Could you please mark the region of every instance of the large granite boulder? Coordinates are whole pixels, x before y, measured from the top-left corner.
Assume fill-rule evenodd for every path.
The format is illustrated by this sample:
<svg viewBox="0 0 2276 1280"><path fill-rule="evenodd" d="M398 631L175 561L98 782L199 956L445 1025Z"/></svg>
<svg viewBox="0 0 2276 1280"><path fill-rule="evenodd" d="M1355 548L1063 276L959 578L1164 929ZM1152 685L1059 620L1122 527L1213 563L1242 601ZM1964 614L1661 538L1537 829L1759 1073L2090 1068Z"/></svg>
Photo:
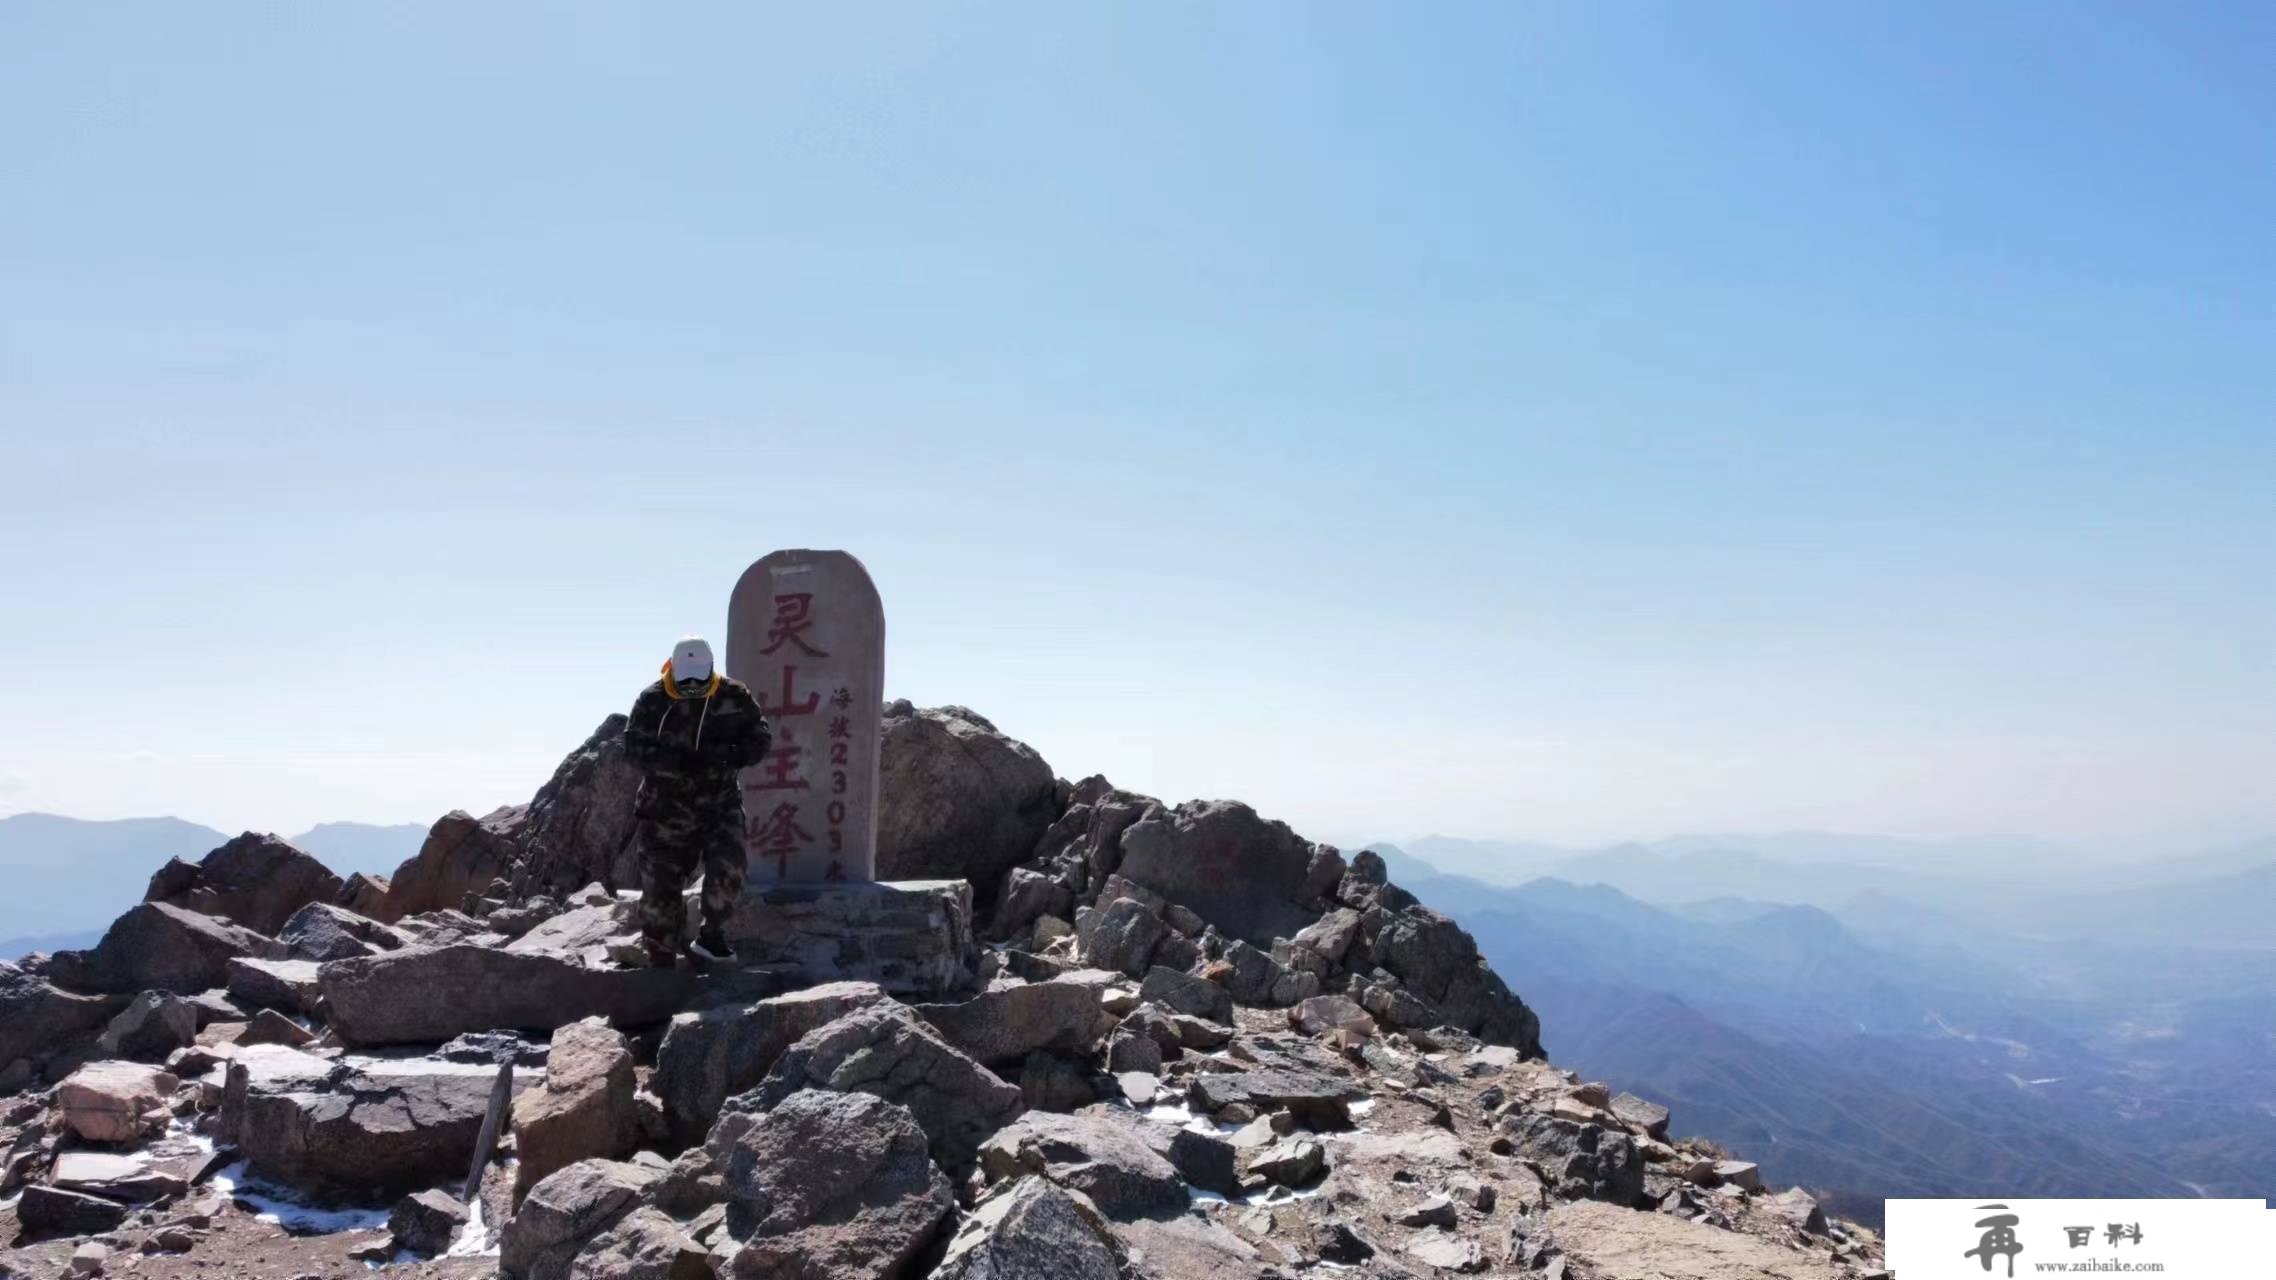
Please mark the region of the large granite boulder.
<svg viewBox="0 0 2276 1280"><path fill-rule="evenodd" d="M134 1204L145 1204L182 1195L190 1185L185 1178L142 1157L87 1150L72 1150L58 1153L49 1174L49 1184L59 1188Z"/></svg>
<svg viewBox="0 0 2276 1280"><path fill-rule="evenodd" d="M527 1091L514 1103L512 1125L518 1159L517 1189L525 1190L556 1170L586 1158L618 1159L630 1155L641 1135L634 1100L636 1081L632 1048L623 1035L596 1016L568 1024L553 1032L543 1086Z"/></svg>
<svg viewBox="0 0 2276 1280"><path fill-rule="evenodd" d="M1786 1223L1804 1234L1822 1236L1828 1232L1829 1219L1815 1198L1802 1188L1794 1187L1774 1195L1764 1197L1759 1204L1771 1216Z"/></svg>
<svg viewBox="0 0 2276 1280"><path fill-rule="evenodd" d="M257 1173L314 1193L387 1194L407 1192L466 1174L498 1071L488 1064L459 1064L420 1059L338 1062L282 1046L265 1045L242 1049L228 1063L218 1128L221 1141L235 1144ZM517 1077L517 1087L527 1090L530 1080Z"/></svg>
<svg viewBox="0 0 2276 1280"><path fill-rule="evenodd" d="M1109 1218L1123 1219L1183 1214L1190 1200L1181 1173L1128 1125L1097 1115L1038 1112L1025 1115L993 1136L980 1148L979 1169L990 1184L1034 1174L1085 1195Z"/></svg>
<svg viewBox="0 0 2276 1280"><path fill-rule="evenodd" d="M950 1043L982 1064L995 1066L1022 1062L1031 1051L1046 1049L1084 1053L1095 1047L1109 1020L1100 1007L1100 994L1117 975L1090 969L1035 984L1006 978L962 1002L917 1005L914 1009Z"/></svg>
<svg viewBox="0 0 2276 1280"><path fill-rule="evenodd" d="M1321 962L1331 966L1343 963L1353 944L1360 937L1362 918L1360 912L1349 907L1337 907L1293 935L1292 942L1319 958ZM1379 863L1381 855L1363 850L1363 856L1374 857Z"/></svg>
<svg viewBox="0 0 2276 1280"><path fill-rule="evenodd" d="M1322 993L1326 964L1291 944L1277 944L1272 952L1267 952L1239 939L1226 944L1222 956L1236 971L1225 983L1241 1002L1280 1007L1292 1005ZM1304 967L1290 967L1289 961Z"/></svg>
<svg viewBox="0 0 2276 1280"><path fill-rule="evenodd" d="M105 1025L125 1002L114 996L73 994L59 989L8 962L0 961L0 1069L20 1060L39 1060Z"/></svg>
<svg viewBox="0 0 2276 1280"><path fill-rule="evenodd" d="M495 880L512 875L519 852L510 835L522 810L510 806L478 819L461 810L453 810L435 822L418 852L402 863L386 881L384 898L374 917L390 923L415 913L458 908L471 895L479 894Z"/></svg>
<svg viewBox="0 0 2276 1280"><path fill-rule="evenodd" d="M677 1222L652 1208L637 1208L591 1239L576 1254L569 1267L568 1280L714 1280L717 1260Z"/></svg>
<svg viewBox="0 0 2276 1280"><path fill-rule="evenodd" d="M1033 854L1039 838L1059 814L1057 782L1052 770L1032 748L1003 734L977 713L959 706L919 709L902 699L884 708L879 793L877 875L881 880L964 879L975 885L977 901L992 904L1006 871Z"/></svg>
<svg viewBox="0 0 2276 1280"><path fill-rule="evenodd" d="M1329 1163L1326 1147L1316 1139L1302 1135L1290 1135L1246 1151L1242 1162L1245 1173L1278 1185L1293 1188L1308 1186L1317 1181L1325 1173Z"/></svg>
<svg viewBox="0 0 2276 1280"><path fill-rule="evenodd" d="M673 1136L683 1143L698 1141L714 1121L723 1102L757 1084L791 1044L808 1033L851 1012L885 1001L883 990L870 982L838 982L812 987L746 1005L726 1006L674 1016L660 1044L650 1088L663 1104Z"/></svg>
<svg viewBox="0 0 2276 1280"><path fill-rule="evenodd" d="M1123 1252L1094 1204L1079 1192L1071 1192L1043 1177L1028 1176L1001 1185L972 1211L959 1227L931 1280L1121 1280L1125 1275Z"/></svg>
<svg viewBox="0 0 2276 1280"><path fill-rule="evenodd" d="M276 960L240 957L228 962L224 987L230 996L252 1008L271 1008L290 1014L314 1016L321 998L319 962L304 960Z"/></svg>
<svg viewBox="0 0 2276 1280"><path fill-rule="evenodd" d="M545 1032L589 1016L600 1015L619 1027L661 1022L687 1004L700 980L685 969L596 970L562 956L499 950L468 943L436 948L411 948L322 965L319 979L332 1030L347 1044L437 1043L467 1032L501 1028Z"/></svg>
<svg viewBox="0 0 2276 1280"><path fill-rule="evenodd" d="M798 1277L802 1280L897 1280L914 1275L918 1260L956 1204L950 1182L928 1157L929 1137L909 1109L870 1094L804 1090L790 1093L740 1131L723 1153L728 1233L743 1244L729 1268L736 1277Z"/></svg>
<svg viewBox="0 0 2276 1280"><path fill-rule="evenodd" d="M640 772L625 759L623 741L626 716L612 713L560 763L553 775L512 818L501 823L522 856L516 874L509 878L515 895L566 894L595 881L610 890L640 887L641 872L634 847L635 801L641 782Z"/></svg>
<svg viewBox="0 0 2276 1280"><path fill-rule="evenodd" d="M590 1159L560 1169L532 1187L500 1234L499 1272L510 1280L566 1280L578 1255L590 1243L641 1207L641 1195L658 1175L636 1164Z"/></svg>
<svg viewBox="0 0 2276 1280"><path fill-rule="evenodd" d="M1215 983L1188 973L1157 965L1146 971L1140 990L1141 999L1170 1011L1223 1024L1230 1024L1233 1016L1233 998L1227 989Z"/></svg>
<svg viewBox="0 0 2276 1280"><path fill-rule="evenodd" d="M536 923L504 947L508 951L575 956L587 954L592 947L607 945L612 940L629 938L640 931L638 901L628 896L611 895L561 912Z"/></svg>
<svg viewBox="0 0 2276 1280"><path fill-rule="evenodd" d="M322 962L345 959L398 949L411 941L408 936L380 922L333 903L312 901L295 912L278 933L278 941L285 946L289 958Z"/></svg>
<svg viewBox="0 0 2276 1280"><path fill-rule="evenodd" d="M179 1078L158 1067L126 1061L104 1061L84 1065L57 1085L54 1104L64 1126L84 1141L100 1143L131 1142L163 1130L171 1117L170 1102Z"/></svg>
<svg viewBox="0 0 2276 1280"><path fill-rule="evenodd" d="M1348 997L1340 995L1323 995L1307 998L1289 1010L1289 1025L1293 1029L1310 1036L1321 1036L1336 1033L1349 1037L1355 1043L1375 1034L1377 1027L1373 1018L1362 1008Z"/></svg>
<svg viewBox="0 0 2276 1280"><path fill-rule="evenodd" d="M1071 888L1060 880L1026 866L1015 866L1007 872L997 893L995 909L990 923L992 936L1025 941L1033 940L1035 922L1047 915L1063 922L1073 915L1075 900Z"/></svg>
<svg viewBox="0 0 2276 1280"><path fill-rule="evenodd" d="M431 1256L446 1251L469 1220L467 1208L450 1192L437 1187L402 1198L391 1210L389 1220L391 1242L395 1248L424 1256Z"/></svg>
<svg viewBox="0 0 2276 1280"><path fill-rule="evenodd" d="M410 938L410 946L438 948L481 938L486 946L494 940L482 936L492 932L484 920L457 910L446 909L419 913L396 920L393 926Z"/></svg>
<svg viewBox="0 0 2276 1280"><path fill-rule="evenodd" d="M1607 1109L1634 1132L1663 1142L1667 1140L1671 1113L1668 1108L1630 1093L1624 1092L1611 1098Z"/></svg>
<svg viewBox="0 0 2276 1280"><path fill-rule="evenodd" d="M929 1136L935 1158L953 1174L968 1169L980 1144L1021 1112L1023 1093L947 1043L932 1027L902 1005L882 1004L850 1013L800 1038L784 1052L759 1086L728 1101L726 1112L765 1111L805 1088L870 1093L907 1107Z"/></svg>
<svg viewBox="0 0 2276 1280"><path fill-rule="evenodd" d="M1115 971L1131 977L1142 977L1152 965L1156 950L1172 931L1159 913L1137 898L1118 897L1078 914L1077 939L1085 962L1098 968Z"/></svg>
<svg viewBox="0 0 2276 1280"><path fill-rule="evenodd" d="M1109 1118L1133 1127L1141 1140L1170 1163L1191 1186L1230 1196L1240 1189L1239 1151L1224 1137L1192 1127L1168 1125L1138 1116L1130 1110L1115 1108Z"/></svg>
<svg viewBox="0 0 2276 1280"><path fill-rule="evenodd" d="M1190 801L1170 811L1153 810L1121 832L1119 875L1188 909L1229 937L1242 938L1262 948L1303 928L1329 907L1325 894L1330 888L1315 873L1315 856L1322 848L1294 833L1284 822L1263 819L1251 807L1236 801Z"/></svg>
<svg viewBox="0 0 2276 1280"><path fill-rule="evenodd" d="M1472 936L1443 914L1415 904L1390 915L1374 930L1370 956L1374 964L1398 976L1407 991L1434 1006L1443 1020L1492 1042L1512 1046L1529 1058L1542 1057L1538 1018L1481 958Z"/></svg>
<svg viewBox="0 0 2276 1280"><path fill-rule="evenodd" d="M387 900L389 885L387 878L356 871L347 877L336 904L367 918L380 919L388 913Z"/></svg>
<svg viewBox="0 0 2276 1280"><path fill-rule="evenodd" d="M1095 1102L1100 1095L1094 1081L1096 1070L1089 1061L1050 1051L1036 1051L1021 1062L1018 1079L1025 1107L1039 1110L1072 1111Z"/></svg>
<svg viewBox="0 0 2276 1280"><path fill-rule="evenodd" d="M281 958L284 950L274 939L210 915L162 902L144 902L117 918L92 950L59 952L50 959L49 978L69 990L128 994L152 989L194 994L226 984L229 961L238 957Z"/></svg>
<svg viewBox="0 0 2276 1280"><path fill-rule="evenodd" d="M1252 1115L1284 1110L1291 1112L1299 1122L1314 1130L1339 1130L1350 1125L1350 1104L1367 1097L1367 1090L1353 1080L1307 1071L1274 1069L1243 1072L1201 1073L1192 1076L1187 1087L1188 1101L1194 1111L1213 1115L1229 1106L1242 1105Z"/></svg>
<svg viewBox="0 0 2276 1280"><path fill-rule="evenodd" d="M1634 1207L1644 1192L1645 1159L1634 1138L1627 1132L1538 1112L1511 1112L1500 1124L1518 1151L1541 1171L1554 1191L1562 1197L1604 1200L1625 1207Z"/></svg>
<svg viewBox="0 0 2276 1280"><path fill-rule="evenodd" d="M197 1008L188 1000L167 991L148 991L137 996L111 1020L98 1040L98 1049L107 1057L145 1062L161 1062L194 1039L199 1028Z"/></svg>
<svg viewBox="0 0 2276 1280"><path fill-rule="evenodd" d="M35 1184L25 1187L15 1208L16 1219L27 1237L94 1235L113 1230L123 1225L131 1211L128 1205L107 1198L45 1185Z"/></svg>
<svg viewBox="0 0 2276 1280"><path fill-rule="evenodd" d="M633 846L634 802L640 783L640 773L625 760L623 749L624 715L612 713L568 756L526 805L504 807L478 819L457 810L437 821L420 851L389 876L385 917L391 920L419 912L459 907L469 896L485 892L494 881L503 880L514 898L565 894L596 881L610 890L638 887L641 875Z"/></svg>
<svg viewBox="0 0 2276 1280"><path fill-rule="evenodd" d="M176 857L153 875L144 899L224 917L263 934L275 935L297 910L311 902L333 902L342 891L343 881L318 859L271 834L246 832L212 851L196 864Z"/></svg>

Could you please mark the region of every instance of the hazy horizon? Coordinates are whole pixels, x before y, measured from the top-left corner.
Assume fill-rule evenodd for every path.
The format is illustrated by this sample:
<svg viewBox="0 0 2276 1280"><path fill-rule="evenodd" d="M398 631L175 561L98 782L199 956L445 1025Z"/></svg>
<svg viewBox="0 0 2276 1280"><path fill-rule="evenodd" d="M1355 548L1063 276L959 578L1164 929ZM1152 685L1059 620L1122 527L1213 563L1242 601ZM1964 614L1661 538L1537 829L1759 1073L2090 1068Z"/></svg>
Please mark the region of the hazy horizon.
<svg viewBox="0 0 2276 1280"><path fill-rule="evenodd" d="M559 8L229 13L108 5L0 13L0 279L1 811L177 815L225 828L412 821L524 800L605 715L624 710L680 633L722 634L727 591L747 563L776 546L843 547L864 558L884 597L888 695L973 706L1054 765L1169 799L1227 795L1339 843L1435 829L1594 844L1658 832L1832 829L1947 836L2014 831L2095 847L2212 847L2276 829L2276 241L2276 82L2262 72L2265 16L2089 4L2029 12L1930 3L1904 10L1447 6L1430 17L1367 8L857 12Z"/></svg>
<svg viewBox="0 0 2276 1280"><path fill-rule="evenodd" d="M2262 855L2276 863L2276 832L2251 832L2212 841L2173 832L2163 844L2060 843L2023 833L1997 832L1923 837L1904 833L1818 830L1686 832L1639 834L1597 841L1556 841L1505 835L1473 835L1434 831L1402 837L1336 837L1290 823L1299 834L1351 851L1386 845L1428 862L1427 849L1454 844L1482 854L1544 859L1581 856L1633 848L1676 853L1696 853L1728 848L1799 863L1838 861L1822 847L1847 841L1863 845L1851 864L1888 866L1902 860L1905 845L1920 853L1997 854L2002 850L2052 857L2085 855L2110 866L2163 861L2178 856ZM172 818L205 827L228 837L245 830L264 831L290 839L336 825L365 828L429 828L443 814L386 821L327 819L297 826L220 823L181 813L140 813L96 816L0 805L0 817L46 817L89 822L143 821ZM1241 799L1230 797L1157 797L1174 804L1183 799ZM479 816L498 806L459 806ZM1797 841L1820 847L1797 854ZM1466 870L1441 866L1439 870L1452 873ZM1285 815L1264 813L1265 817L1286 820Z"/></svg>

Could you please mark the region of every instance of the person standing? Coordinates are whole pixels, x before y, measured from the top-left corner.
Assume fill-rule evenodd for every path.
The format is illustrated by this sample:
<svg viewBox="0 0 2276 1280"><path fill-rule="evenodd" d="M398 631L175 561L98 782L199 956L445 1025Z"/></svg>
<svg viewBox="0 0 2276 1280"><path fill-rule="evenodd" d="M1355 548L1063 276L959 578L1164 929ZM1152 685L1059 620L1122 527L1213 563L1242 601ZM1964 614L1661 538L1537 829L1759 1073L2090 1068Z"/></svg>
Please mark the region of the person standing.
<svg viewBox="0 0 2276 1280"><path fill-rule="evenodd" d="M771 732L755 698L744 684L716 673L708 642L692 635L677 642L658 679L642 691L633 706L625 734L626 757L643 775L636 806L636 845L645 880L641 907L642 941L652 964L665 968L675 964L686 933L684 895L689 876L702 869L701 922L695 945L708 959L734 958L724 933L744 886L743 810L738 774L761 761L771 745Z"/></svg>

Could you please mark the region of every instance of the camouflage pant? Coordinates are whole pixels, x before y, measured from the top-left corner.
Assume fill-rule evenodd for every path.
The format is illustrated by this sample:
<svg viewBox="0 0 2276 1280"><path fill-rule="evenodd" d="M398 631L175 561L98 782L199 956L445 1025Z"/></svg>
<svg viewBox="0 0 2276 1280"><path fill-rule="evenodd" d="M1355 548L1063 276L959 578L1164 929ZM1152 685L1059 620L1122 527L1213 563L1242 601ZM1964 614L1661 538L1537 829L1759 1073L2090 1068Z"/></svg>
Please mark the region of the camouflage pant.
<svg viewBox="0 0 2276 1280"><path fill-rule="evenodd" d="M714 814L680 814L642 819L636 836L645 878L641 917L644 941L653 949L677 951L685 939L684 896L688 880L700 866L702 874L701 909L703 931L720 931L730 922L745 883L744 851L737 811Z"/></svg>

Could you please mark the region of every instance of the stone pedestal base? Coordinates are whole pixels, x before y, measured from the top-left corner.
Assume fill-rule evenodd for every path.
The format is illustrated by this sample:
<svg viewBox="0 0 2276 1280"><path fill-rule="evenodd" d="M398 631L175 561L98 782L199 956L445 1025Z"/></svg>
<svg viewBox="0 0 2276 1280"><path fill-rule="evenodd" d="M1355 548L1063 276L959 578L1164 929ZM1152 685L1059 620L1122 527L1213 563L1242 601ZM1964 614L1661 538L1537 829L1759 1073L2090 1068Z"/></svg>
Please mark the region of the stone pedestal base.
<svg viewBox="0 0 2276 1280"><path fill-rule="evenodd" d="M971 885L962 879L926 881L753 885L746 890L730 933L741 965L791 971L800 985L840 980L870 980L896 995L938 995L970 986L975 980L977 960Z"/></svg>

